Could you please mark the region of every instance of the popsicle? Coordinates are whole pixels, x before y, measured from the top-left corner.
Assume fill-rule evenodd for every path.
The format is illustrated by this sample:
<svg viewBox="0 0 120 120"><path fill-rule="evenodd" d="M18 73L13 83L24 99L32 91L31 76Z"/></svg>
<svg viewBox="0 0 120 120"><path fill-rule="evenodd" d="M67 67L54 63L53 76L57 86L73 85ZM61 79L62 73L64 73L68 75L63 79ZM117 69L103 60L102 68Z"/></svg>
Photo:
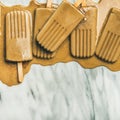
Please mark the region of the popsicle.
<svg viewBox="0 0 120 120"><path fill-rule="evenodd" d="M87 6L82 8L85 10L86 14L86 20L82 21L71 34L70 41L71 45L70 43L70 49L72 56L79 58L86 58L90 57L94 55L96 42L97 30L97 8L93 6Z"/></svg>
<svg viewBox="0 0 120 120"><path fill-rule="evenodd" d="M116 8L112 8L110 11L110 12L106 20L101 33L99 37L99 39L96 51L96 56L104 61L112 63L116 62L119 58L120 54L120 10Z"/></svg>
<svg viewBox="0 0 120 120"><path fill-rule="evenodd" d="M23 78L22 62L27 61L33 60L32 59L32 54L31 43L32 42L31 39L32 30L31 32L32 26L32 18L30 12L26 11L22 11L23 10L19 11L13 11L9 12L6 16L6 59L7 61L16 62L18 66L18 78L19 82L22 82Z"/></svg>
<svg viewBox="0 0 120 120"><path fill-rule="evenodd" d="M34 29L34 33L33 48L33 55L38 58L49 59L53 58L55 56L56 52L50 52L46 51L41 45L40 46L36 40L36 37L39 32L44 25L53 13L54 13L55 9L53 8L52 7L52 2L53 1L49 0L47 2L46 8L37 8L35 12L35 18Z"/></svg>
<svg viewBox="0 0 120 120"><path fill-rule="evenodd" d="M53 52L59 48L60 46L66 39L75 27L79 24L82 19L83 21L84 15L79 9L78 11L77 6L78 8L82 1L82 0L79 0L73 5L66 1L63 1L58 8L53 14L41 30L38 34L37 36L37 40L41 46L45 48L47 50L51 52Z"/></svg>

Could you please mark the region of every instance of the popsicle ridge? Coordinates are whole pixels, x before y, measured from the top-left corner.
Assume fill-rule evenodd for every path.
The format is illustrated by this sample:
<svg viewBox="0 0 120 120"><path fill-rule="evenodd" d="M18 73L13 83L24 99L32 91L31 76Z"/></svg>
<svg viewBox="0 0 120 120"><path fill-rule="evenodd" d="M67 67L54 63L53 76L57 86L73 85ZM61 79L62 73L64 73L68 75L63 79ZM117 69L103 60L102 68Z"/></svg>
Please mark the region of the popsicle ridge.
<svg viewBox="0 0 120 120"><path fill-rule="evenodd" d="M82 8L86 11L86 20L83 20L76 28L71 34L71 38L70 41L71 43L70 48L72 56L78 58L87 58L93 56L95 51L96 43L97 29L96 25L97 27L97 8L93 6L87 6Z"/></svg>
<svg viewBox="0 0 120 120"><path fill-rule="evenodd" d="M83 18L84 16L79 10L69 3L64 1L63 1L56 11L47 22L45 25L38 34L37 39L37 40L42 47L48 51L53 52L63 43L70 33L77 25ZM69 20L68 18L69 16Z"/></svg>
<svg viewBox="0 0 120 120"><path fill-rule="evenodd" d="M32 55L31 50L32 52L31 45L31 31L30 27L31 23L31 17L28 13L28 11L13 11L9 12L6 16L6 50L7 48L6 53L6 59L10 61L25 61L30 60L32 59Z"/></svg>
<svg viewBox="0 0 120 120"><path fill-rule="evenodd" d="M120 31L117 29L115 29L120 27L120 10L115 8L112 8L110 11L110 12L105 22L105 25L103 26L102 33L99 38L98 44L96 49L96 53L97 57L107 62L113 63L117 61L119 57L120 53Z"/></svg>

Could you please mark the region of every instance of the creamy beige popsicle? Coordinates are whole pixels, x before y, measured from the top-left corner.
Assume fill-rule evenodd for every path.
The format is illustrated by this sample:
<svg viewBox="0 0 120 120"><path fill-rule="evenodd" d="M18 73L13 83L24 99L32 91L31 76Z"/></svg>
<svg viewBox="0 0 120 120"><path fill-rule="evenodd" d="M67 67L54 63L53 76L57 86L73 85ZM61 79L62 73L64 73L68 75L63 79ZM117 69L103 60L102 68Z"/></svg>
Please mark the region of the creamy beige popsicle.
<svg viewBox="0 0 120 120"><path fill-rule="evenodd" d="M120 53L120 9L114 8L113 7L110 11L110 12L104 24L103 28L99 37L98 46L97 44L96 52L96 56L104 61L112 63L117 61L119 59Z"/></svg>
<svg viewBox="0 0 120 120"><path fill-rule="evenodd" d="M75 27L79 24L82 19L83 21L84 16L81 11L79 11L76 7L80 6L78 5L80 4L75 4L75 6L69 3L70 2L63 1L58 8L53 14L51 17L44 26L38 34L37 39L37 40L41 46L45 48L47 50L51 52L53 52L59 48L60 46L66 39ZM82 2L80 1L79 1L80 3Z"/></svg>
<svg viewBox="0 0 120 120"><path fill-rule="evenodd" d="M32 19L31 14L27 11L13 11L9 12L6 16L6 60L9 61L18 63L18 77L20 82L22 82L23 77L22 70L22 62L27 61L33 60L32 59L32 54L31 41L32 43L31 38L32 31L31 33Z"/></svg>
<svg viewBox="0 0 120 120"><path fill-rule="evenodd" d="M93 6L87 6L82 8L85 10L86 14L85 13L86 19L81 22L71 34L70 37L70 49L72 56L79 58L86 58L90 57L94 55L96 42L97 30L97 8Z"/></svg>
<svg viewBox="0 0 120 120"><path fill-rule="evenodd" d="M57 52L49 52L46 50L39 44L38 43L36 40L36 37L37 35L44 25L55 11L54 7L53 9L52 6L52 2L53 1L49 0L47 2L46 8L37 8L35 12L35 17L34 30L34 34L33 49L33 55L38 58L49 59L54 57L56 53Z"/></svg>

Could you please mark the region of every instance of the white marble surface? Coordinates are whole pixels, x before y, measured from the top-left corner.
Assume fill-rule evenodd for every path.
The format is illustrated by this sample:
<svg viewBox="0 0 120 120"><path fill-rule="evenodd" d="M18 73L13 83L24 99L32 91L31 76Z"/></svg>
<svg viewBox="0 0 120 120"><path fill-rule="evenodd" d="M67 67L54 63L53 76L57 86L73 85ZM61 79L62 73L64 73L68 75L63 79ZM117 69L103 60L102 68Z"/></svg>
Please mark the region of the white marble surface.
<svg viewBox="0 0 120 120"><path fill-rule="evenodd" d="M0 120L120 120L120 72L112 72L106 68L102 67L96 68L91 70L82 68L80 65L74 62L65 64L61 63L56 64L52 66L45 67L38 65L32 65L30 72L26 75L23 83L17 86L9 87L0 82ZM22 4L26 5L30 2L27 0L0 0L7 5Z"/></svg>

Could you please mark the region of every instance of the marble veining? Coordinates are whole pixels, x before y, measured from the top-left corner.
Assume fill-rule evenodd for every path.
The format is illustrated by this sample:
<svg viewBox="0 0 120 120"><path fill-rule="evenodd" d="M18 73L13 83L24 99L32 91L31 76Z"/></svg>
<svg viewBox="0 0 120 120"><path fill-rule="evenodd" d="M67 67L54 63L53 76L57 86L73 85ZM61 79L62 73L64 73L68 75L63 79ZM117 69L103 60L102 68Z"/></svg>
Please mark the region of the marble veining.
<svg viewBox="0 0 120 120"><path fill-rule="evenodd" d="M104 67L100 67L93 69L86 69L82 68L79 64L74 62L70 62L65 64L64 63L60 63L50 66L45 67L40 65L32 65L30 72L26 75L22 84L15 86L9 87L2 83L0 83L0 120L120 120L120 72L112 72ZM7 5L22 4L27 5L29 2L29 0L2 0L0 1ZM59 0L54 2L60 2Z"/></svg>
<svg viewBox="0 0 120 120"><path fill-rule="evenodd" d="M120 107L119 99L120 97L120 79L119 81L120 76L120 72L112 72L106 68L102 67L96 68L91 70L82 68L78 63L72 62L68 64L60 63L50 66L45 67L40 65L32 65L30 72L26 75L23 83L17 86L9 87L0 82L0 120L14 120L119 120L120 118L120 113L119 115Z"/></svg>

